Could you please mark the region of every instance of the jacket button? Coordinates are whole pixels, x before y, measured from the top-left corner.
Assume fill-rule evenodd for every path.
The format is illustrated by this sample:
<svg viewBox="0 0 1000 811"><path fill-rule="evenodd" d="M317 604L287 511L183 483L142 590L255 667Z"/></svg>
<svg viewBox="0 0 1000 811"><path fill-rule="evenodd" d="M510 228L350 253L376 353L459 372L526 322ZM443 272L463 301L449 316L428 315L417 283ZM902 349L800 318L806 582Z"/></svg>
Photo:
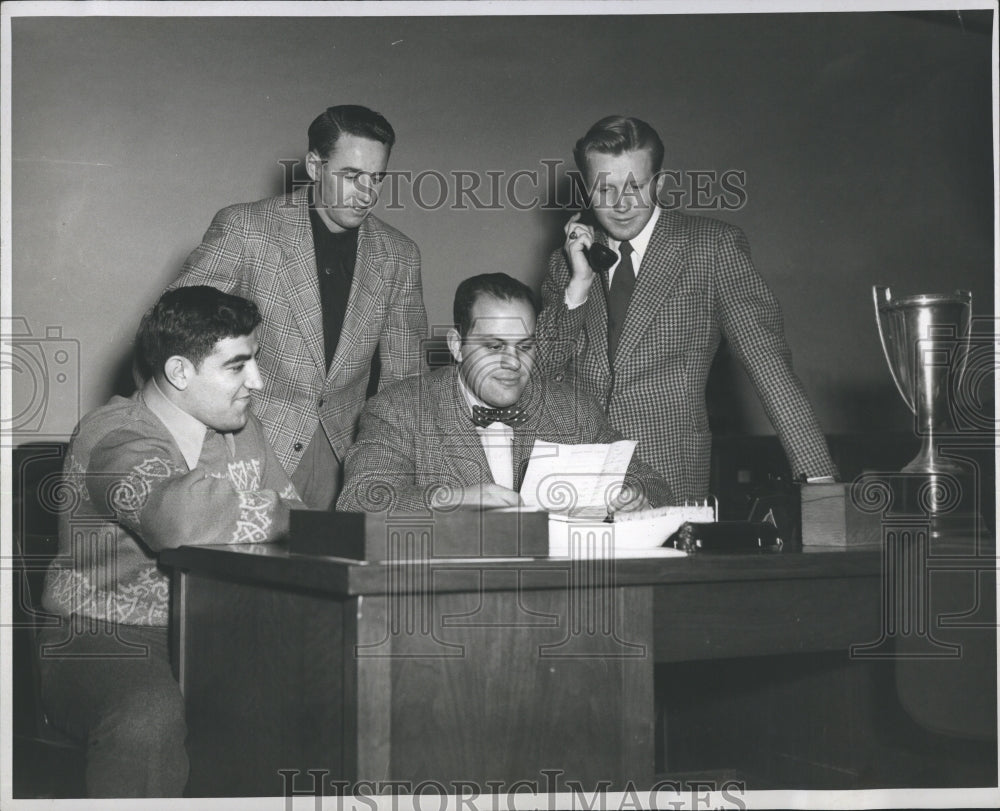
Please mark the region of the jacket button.
<svg viewBox="0 0 1000 811"><path fill-rule="evenodd" d="M299 442L296 442L293 447L293 449L297 452L298 452L302 451L303 447L303 443Z"/></svg>
<svg viewBox="0 0 1000 811"><path fill-rule="evenodd" d="M563 382L564 380L565 375L562 373L558 373L554 375L554 380L557 382Z"/></svg>
<svg viewBox="0 0 1000 811"><path fill-rule="evenodd" d="M318 402L318 407L321 408L324 406L325 400L322 398L320 398Z"/></svg>

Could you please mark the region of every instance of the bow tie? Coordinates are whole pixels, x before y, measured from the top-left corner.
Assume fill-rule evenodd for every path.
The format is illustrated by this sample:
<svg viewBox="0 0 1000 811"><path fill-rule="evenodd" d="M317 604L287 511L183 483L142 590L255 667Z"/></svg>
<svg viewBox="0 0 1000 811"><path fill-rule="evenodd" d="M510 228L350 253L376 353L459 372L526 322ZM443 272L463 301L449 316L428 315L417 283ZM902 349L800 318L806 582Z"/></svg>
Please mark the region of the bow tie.
<svg viewBox="0 0 1000 811"><path fill-rule="evenodd" d="M486 427L495 422L500 422L512 426L523 425L529 418L522 408L515 406L503 408L493 408L473 405L471 418L474 424L480 427Z"/></svg>

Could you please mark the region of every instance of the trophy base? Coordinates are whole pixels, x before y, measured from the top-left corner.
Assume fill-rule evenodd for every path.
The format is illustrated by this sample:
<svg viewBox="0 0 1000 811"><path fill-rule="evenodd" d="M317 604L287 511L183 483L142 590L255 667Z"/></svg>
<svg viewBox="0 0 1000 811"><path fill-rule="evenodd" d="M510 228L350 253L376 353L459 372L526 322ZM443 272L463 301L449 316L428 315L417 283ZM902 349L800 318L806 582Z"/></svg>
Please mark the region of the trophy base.
<svg viewBox="0 0 1000 811"><path fill-rule="evenodd" d="M917 456L902 468L902 473L911 474L920 474L930 476L952 476L956 477L971 476L972 472L967 465L948 457L942 456L934 451L933 443L929 441L929 436Z"/></svg>
<svg viewBox="0 0 1000 811"><path fill-rule="evenodd" d="M905 470L900 474L890 477L893 496L892 514L899 517L923 518L929 521L931 538L971 534L975 531L980 520L977 501L977 485L975 476L967 469L958 466L958 472L923 472Z"/></svg>

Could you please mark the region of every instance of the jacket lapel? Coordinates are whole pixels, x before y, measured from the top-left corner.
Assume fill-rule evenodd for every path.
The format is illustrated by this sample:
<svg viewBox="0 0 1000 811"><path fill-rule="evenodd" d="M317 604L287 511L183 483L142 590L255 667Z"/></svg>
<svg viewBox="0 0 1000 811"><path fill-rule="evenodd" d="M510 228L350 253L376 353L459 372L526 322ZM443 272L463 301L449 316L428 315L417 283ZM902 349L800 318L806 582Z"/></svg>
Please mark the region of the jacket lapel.
<svg viewBox="0 0 1000 811"><path fill-rule="evenodd" d="M679 217L667 210L661 210L659 219L652 234L640 267L616 355L615 365L620 366L636 348L649 325L659 311L661 302L669 295L671 289L677 282L683 269L682 254L688 236Z"/></svg>
<svg viewBox="0 0 1000 811"><path fill-rule="evenodd" d="M608 345L607 330L608 326L607 311L608 304L607 273L598 274L591 287L591 291L586 305L585 326L589 341L593 347L590 354L596 365L601 380L605 386L610 379L611 371L607 349ZM602 231L596 234L598 243L607 245L607 237Z"/></svg>
<svg viewBox="0 0 1000 811"><path fill-rule="evenodd" d="M364 220L359 230L355 267L340 337L327 378L327 387L333 387L347 381L337 381L338 376L351 372L351 361L357 357L359 344L363 340L366 329L374 322L374 314L382 298L384 285L380 269L374 258L379 238L369 217ZM366 361L370 354L365 346L364 353Z"/></svg>
<svg viewBox="0 0 1000 811"><path fill-rule="evenodd" d="M544 432L543 426L548 416L544 406L544 384L534 374L517 404L526 410L528 418L524 425L514 427L513 457L514 473L514 489L519 492L522 484L527 465L537 437Z"/></svg>
<svg viewBox="0 0 1000 811"><path fill-rule="evenodd" d="M453 480L462 484L476 484L491 481L490 469L480 437L467 413L465 400L458 386L458 366L450 366L448 374L432 375L433 383L431 402L436 404L435 423L437 427L437 436L430 441L440 441L445 464L447 468L439 478L444 483Z"/></svg>
<svg viewBox="0 0 1000 811"><path fill-rule="evenodd" d="M309 200L309 187L303 187L292 193L290 206L278 208L278 238L284 258L284 266L278 274L278 283L284 287L285 297L288 302L302 338L313 361L319 369L324 370L323 325L313 239L308 212Z"/></svg>

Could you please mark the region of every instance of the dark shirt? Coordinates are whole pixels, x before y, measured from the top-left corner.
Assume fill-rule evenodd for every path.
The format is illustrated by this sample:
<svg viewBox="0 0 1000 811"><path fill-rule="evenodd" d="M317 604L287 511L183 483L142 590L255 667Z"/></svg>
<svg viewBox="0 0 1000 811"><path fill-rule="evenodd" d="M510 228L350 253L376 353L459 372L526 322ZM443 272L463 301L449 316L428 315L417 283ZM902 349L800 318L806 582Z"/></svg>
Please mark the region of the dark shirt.
<svg viewBox="0 0 1000 811"><path fill-rule="evenodd" d="M358 229L352 229L341 232L331 232L313 205L311 195L309 211L313 237L322 313L325 365L328 372L337 347L342 329L355 268L357 253ZM372 359L366 396L370 397L377 391L381 367L379 350L376 346Z"/></svg>
<svg viewBox="0 0 1000 811"><path fill-rule="evenodd" d="M356 262L358 230L354 229L341 232L331 232L315 208L311 206L310 213L322 311L325 363L328 371L341 333Z"/></svg>

